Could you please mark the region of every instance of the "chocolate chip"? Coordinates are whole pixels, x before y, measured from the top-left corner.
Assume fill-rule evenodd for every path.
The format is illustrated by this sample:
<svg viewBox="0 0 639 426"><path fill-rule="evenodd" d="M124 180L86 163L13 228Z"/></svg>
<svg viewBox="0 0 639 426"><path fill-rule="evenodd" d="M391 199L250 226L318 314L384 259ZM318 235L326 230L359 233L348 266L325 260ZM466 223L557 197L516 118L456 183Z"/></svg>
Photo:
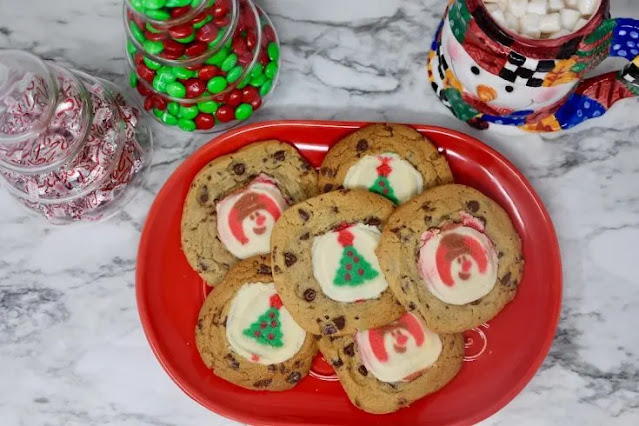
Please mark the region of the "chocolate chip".
<svg viewBox="0 0 639 426"><path fill-rule="evenodd" d="M209 194L208 189L206 185L204 185L200 188L198 196L198 200L200 204L204 204L208 202L209 198Z"/></svg>
<svg viewBox="0 0 639 426"><path fill-rule="evenodd" d="M475 306L480 304L481 300L480 298L479 300L478 300L471 302L470 301L470 305L471 305Z"/></svg>
<svg viewBox="0 0 639 426"><path fill-rule="evenodd" d="M369 144L367 140L363 139L362 139L358 141L356 147L357 152L361 152L360 153L365 151L369 148Z"/></svg>
<svg viewBox="0 0 639 426"><path fill-rule="evenodd" d="M316 296L316 291L312 289L308 288L310 289L306 289L303 294L304 299L309 302L314 300Z"/></svg>
<svg viewBox="0 0 639 426"><path fill-rule="evenodd" d="M231 354L227 354L225 357L228 361L229 359L229 366L233 369L238 369L239 367L239 363Z"/></svg>
<svg viewBox="0 0 639 426"><path fill-rule="evenodd" d="M384 125L384 130L385 130L391 133L390 134L391 138L393 135L393 127L388 125L386 125L385 127Z"/></svg>
<svg viewBox="0 0 639 426"><path fill-rule="evenodd" d="M333 185L331 184L326 184L324 187L324 192L329 192L333 189Z"/></svg>
<svg viewBox="0 0 639 426"><path fill-rule="evenodd" d="M269 366L268 364L268 371L271 372L275 372L277 368L274 364L270 364Z"/></svg>
<svg viewBox="0 0 639 426"><path fill-rule="evenodd" d="M428 212L433 211L433 210L428 202L426 202L422 204L421 209Z"/></svg>
<svg viewBox="0 0 639 426"><path fill-rule="evenodd" d="M446 222L444 221L449 221L451 217L449 216L451 215L444 215L442 216L441 217L441 221Z"/></svg>
<svg viewBox="0 0 639 426"><path fill-rule="evenodd" d="M500 280L502 284L503 285L507 286L511 285L511 272L506 273Z"/></svg>
<svg viewBox="0 0 639 426"><path fill-rule="evenodd" d="M397 401L398 406L403 407L408 405L408 402L406 398L400 397Z"/></svg>
<svg viewBox="0 0 639 426"><path fill-rule="evenodd" d="M308 171L312 169L311 165L304 161L300 161L300 165L303 170Z"/></svg>
<svg viewBox="0 0 639 426"><path fill-rule="evenodd" d="M328 325L324 328L323 333L326 335L331 335L337 333L338 330L337 330L335 326L331 325Z"/></svg>
<svg viewBox="0 0 639 426"><path fill-rule="evenodd" d="M202 272L206 271L210 268L208 266L204 261L204 260L200 258L198 261L199 267Z"/></svg>
<svg viewBox="0 0 639 426"><path fill-rule="evenodd" d="M320 170L320 174L325 176L326 175L327 175L329 169L326 167L321 167Z"/></svg>
<svg viewBox="0 0 639 426"><path fill-rule="evenodd" d="M478 216L477 219L479 219L482 223L484 227L486 226L487 222L486 218L482 216Z"/></svg>
<svg viewBox="0 0 639 426"><path fill-rule="evenodd" d="M350 343L350 344L344 347L344 353L349 356L354 356L355 354L354 347L354 343Z"/></svg>
<svg viewBox="0 0 639 426"><path fill-rule="evenodd" d="M296 360L293 366L294 368L298 368L302 365L302 361L300 360Z"/></svg>
<svg viewBox="0 0 639 426"><path fill-rule="evenodd" d="M267 378L269 379L265 379L259 380L253 383L253 387L259 388L263 388L267 387L271 384L272 380L273 379Z"/></svg>
<svg viewBox="0 0 639 426"><path fill-rule="evenodd" d="M227 325L228 316L226 316L223 321L222 326L226 327Z"/></svg>
<svg viewBox="0 0 639 426"><path fill-rule="evenodd" d="M299 239L302 240L308 240L310 238L310 234L308 232L306 233L302 235L301 235Z"/></svg>
<svg viewBox="0 0 639 426"><path fill-rule="evenodd" d="M197 325L199 330L202 330L203 328L203 324L201 319L199 319Z"/></svg>
<svg viewBox="0 0 639 426"><path fill-rule="evenodd" d="M288 268L297 262L297 257L293 254L289 252L287 252L284 254L285 264Z"/></svg>
<svg viewBox="0 0 639 426"><path fill-rule="evenodd" d="M294 384L298 382L301 378L301 374L298 372L293 372L287 376L286 381L289 383Z"/></svg>
<svg viewBox="0 0 639 426"><path fill-rule="evenodd" d="M344 364L340 357L336 360L332 360L332 365L337 368L341 367Z"/></svg>
<svg viewBox="0 0 639 426"><path fill-rule="evenodd" d="M337 213L335 214L339 213L339 208L337 206L333 206L332 209L333 213Z"/></svg>
<svg viewBox="0 0 639 426"><path fill-rule="evenodd" d="M329 315L325 315L324 317L326 320L330 319Z"/></svg>
<svg viewBox="0 0 639 426"><path fill-rule="evenodd" d="M260 274L267 275L271 275L272 273L270 266L264 264L260 264L258 267L257 272Z"/></svg>
<svg viewBox="0 0 639 426"><path fill-rule="evenodd" d="M366 376L368 375L368 371L366 367L364 365L360 365L358 368L358 372L364 376Z"/></svg>
<svg viewBox="0 0 639 426"><path fill-rule="evenodd" d="M286 154L284 150L279 150L281 151L278 151L273 154L273 158L278 161L284 161L286 156Z"/></svg>
<svg viewBox="0 0 639 426"><path fill-rule="evenodd" d="M473 213L477 212L479 209L479 202L475 200L472 200L468 202L467 201L466 206L467 210Z"/></svg>
<svg viewBox="0 0 639 426"><path fill-rule="evenodd" d="M315 340L321 340L322 336L320 335L314 335Z"/></svg>
<svg viewBox="0 0 639 426"><path fill-rule="evenodd" d="M237 175L241 175L245 173L246 167L243 163L235 163L232 168L235 174Z"/></svg>
<svg viewBox="0 0 639 426"><path fill-rule="evenodd" d="M333 319L333 321L338 330L342 330L345 326L345 321L346 323L344 316L340 316L338 317Z"/></svg>
<svg viewBox="0 0 639 426"><path fill-rule="evenodd" d="M281 268L279 266L275 265L273 269L274 273L279 274L281 273Z"/></svg>
<svg viewBox="0 0 639 426"><path fill-rule="evenodd" d="M416 309L416 305L412 302L410 302L408 306L409 310L411 310L411 311Z"/></svg>
<svg viewBox="0 0 639 426"><path fill-rule="evenodd" d="M301 209L298 209L298 213L301 219L305 221L306 221L310 218L310 214L305 210Z"/></svg>
<svg viewBox="0 0 639 426"><path fill-rule="evenodd" d="M287 369L285 364L280 364L280 373L283 374L287 373L287 372L291 370Z"/></svg>
<svg viewBox="0 0 639 426"><path fill-rule="evenodd" d="M367 225L372 226L378 226L381 224L381 220L379 218L375 217L369 217L371 218L367 218L364 223Z"/></svg>
<svg viewBox="0 0 639 426"><path fill-rule="evenodd" d="M432 220L432 216L426 215L425 214L424 219L425 224L430 225L430 224Z"/></svg>
<svg viewBox="0 0 639 426"><path fill-rule="evenodd" d="M504 255L504 253L500 251L497 255L498 259L501 259Z"/></svg>

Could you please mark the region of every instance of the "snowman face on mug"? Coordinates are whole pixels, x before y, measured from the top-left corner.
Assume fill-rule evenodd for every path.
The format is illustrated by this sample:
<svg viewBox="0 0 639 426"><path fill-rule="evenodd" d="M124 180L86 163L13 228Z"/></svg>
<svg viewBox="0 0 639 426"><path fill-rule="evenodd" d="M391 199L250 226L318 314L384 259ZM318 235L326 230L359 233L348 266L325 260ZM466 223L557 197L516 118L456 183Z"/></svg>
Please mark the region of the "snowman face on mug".
<svg viewBox="0 0 639 426"><path fill-rule="evenodd" d="M530 110L537 111L558 102L568 94L575 85L570 83L551 87L529 87L525 85L510 82L482 68L466 51L453 34L447 21L442 34L442 50L444 55L457 79L467 94L480 101L493 107L508 109L514 111Z"/></svg>

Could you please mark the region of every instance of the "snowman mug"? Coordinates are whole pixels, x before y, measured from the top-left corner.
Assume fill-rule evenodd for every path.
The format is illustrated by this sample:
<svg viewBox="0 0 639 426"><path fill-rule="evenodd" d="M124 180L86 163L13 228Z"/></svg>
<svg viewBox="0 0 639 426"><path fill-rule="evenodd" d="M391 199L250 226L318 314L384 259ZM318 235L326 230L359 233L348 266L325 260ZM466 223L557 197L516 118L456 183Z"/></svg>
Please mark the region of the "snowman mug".
<svg viewBox="0 0 639 426"><path fill-rule="evenodd" d="M531 132L552 132L570 128L587 120L601 116L618 100L639 95L639 20L620 18L610 20L610 0L602 0L596 12L583 28L566 36L554 39L531 39L513 33L503 28L491 17L482 0L450 0L431 47L428 60L428 76L433 88L442 102L460 119L479 129L486 129L491 125L512 126ZM623 57L631 61L623 70L585 79L585 75L609 56Z"/></svg>

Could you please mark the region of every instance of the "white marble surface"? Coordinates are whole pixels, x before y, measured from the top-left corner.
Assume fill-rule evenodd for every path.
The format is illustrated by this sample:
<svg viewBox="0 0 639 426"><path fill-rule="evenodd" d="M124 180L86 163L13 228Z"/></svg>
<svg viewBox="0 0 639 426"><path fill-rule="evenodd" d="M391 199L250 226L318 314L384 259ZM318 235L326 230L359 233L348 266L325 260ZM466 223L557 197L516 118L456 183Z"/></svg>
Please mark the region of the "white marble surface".
<svg viewBox="0 0 639 426"><path fill-rule="evenodd" d="M154 359L141 329L134 299L134 271L137 245L147 210L155 194L172 171L207 138L178 137L155 126L157 149L149 184L119 216L107 222L87 227L52 228L42 221L26 217L4 192L0 192L0 425L169 425L234 424L200 407L177 388ZM489 425L599 425L639 425L639 276L637 271L639 224L639 101L626 101L601 120L560 136L507 138L489 132L476 135L505 154L525 173L539 192L554 219L561 244L565 272L564 305L557 339L541 370L523 392L503 410L485 422ZM270 0L260 2L274 19L283 43L283 69L277 93L260 115L260 119L298 118L382 120L445 125L473 133L466 125L456 122L437 101L425 78L424 58L432 35L445 6L445 0L305 0ZM124 79L123 34L120 0L0 0L0 46L23 49L121 83ZM639 17L639 7L634 0L613 0L614 14Z"/></svg>

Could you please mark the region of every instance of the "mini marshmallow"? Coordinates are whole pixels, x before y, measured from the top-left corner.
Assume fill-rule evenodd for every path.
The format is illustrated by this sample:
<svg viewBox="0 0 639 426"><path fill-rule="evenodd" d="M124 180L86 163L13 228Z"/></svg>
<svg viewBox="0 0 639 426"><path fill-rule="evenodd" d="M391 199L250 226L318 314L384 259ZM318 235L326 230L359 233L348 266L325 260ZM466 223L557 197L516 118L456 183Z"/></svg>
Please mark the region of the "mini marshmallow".
<svg viewBox="0 0 639 426"><path fill-rule="evenodd" d="M558 31L550 35L548 38L554 39L563 37L570 34L571 32L563 28Z"/></svg>
<svg viewBox="0 0 639 426"><path fill-rule="evenodd" d="M561 24L560 13L553 13L547 15L541 16L540 21L540 28L542 33L554 33L562 29Z"/></svg>
<svg viewBox="0 0 639 426"><path fill-rule="evenodd" d="M573 29L573 31L577 31L584 27L589 21L590 20L584 19L579 19L575 25L575 26Z"/></svg>
<svg viewBox="0 0 639 426"><path fill-rule="evenodd" d="M511 0L508 4L508 11L515 16L519 18L523 17L526 13L528 2L527 0Z"/></svg>
<svg viewBox="0 0 639 426"><path fill-rule="evenodd" d="M491 15L496 22L502 25L506 25L506 19L504 13L501 9L497 8L498 9L491 13Z"/></svg>
<svg viewBox="0 0 639 426"><path fill-rule="evenodd" d="M496 3L487 3L486 5L486 9L492 14L490 15L494 14L494 12L498 10L501 11L501 10L498 4Z"/></svg>
<svg viewBox="0 0 639 426"><path fill-rule="evenodd" d="M529 37L534 38L539 38L541 34L540 23L540 19L539 15L535 14L527 14L520 19L520 25L522 34Z"/></svg>
<svg viewBox="0 0 639 426"><path fill-rule="evenodd" d="M575 26L581 17L581 13L578 11L570 9L562 9L560 12L561 22L563 27L567 29L572 30Z"/></svg>
<svg viewBox="0 0 639 426"><path fill-rule="evenodd" d="M540 15L545 15L547 12L547 0L529 0L526 11L529 13Z"/></svg>
<svg viewBox="0 0 639 426"><path fill-rule="evenodd" d="M506 24L508 28L515 32L519 33L520 29L520 25L519 18L509 12L505 12L505 16Z"/></svg>
<svg viewBox="0 0 639 426"><path fill-rule="evenodd" d="M594 13L599 0L579 0L578 3L578 8L580 12L584 15L591 15Z"/></svg>
<svg viewBox="0 0 639 426"><path fill-rule="evenodd" d="M555 12L562 10L565 6L564 1L562 0L549 0L548 3L548 7L550 11Z"/></svg>
<svg viewBox="0 0 639 426"><path fill-rule="evenodd" d="M575 8L576 9L578 5L579 0L564 0L566 5L567 6L571 8Z"/></svg>

